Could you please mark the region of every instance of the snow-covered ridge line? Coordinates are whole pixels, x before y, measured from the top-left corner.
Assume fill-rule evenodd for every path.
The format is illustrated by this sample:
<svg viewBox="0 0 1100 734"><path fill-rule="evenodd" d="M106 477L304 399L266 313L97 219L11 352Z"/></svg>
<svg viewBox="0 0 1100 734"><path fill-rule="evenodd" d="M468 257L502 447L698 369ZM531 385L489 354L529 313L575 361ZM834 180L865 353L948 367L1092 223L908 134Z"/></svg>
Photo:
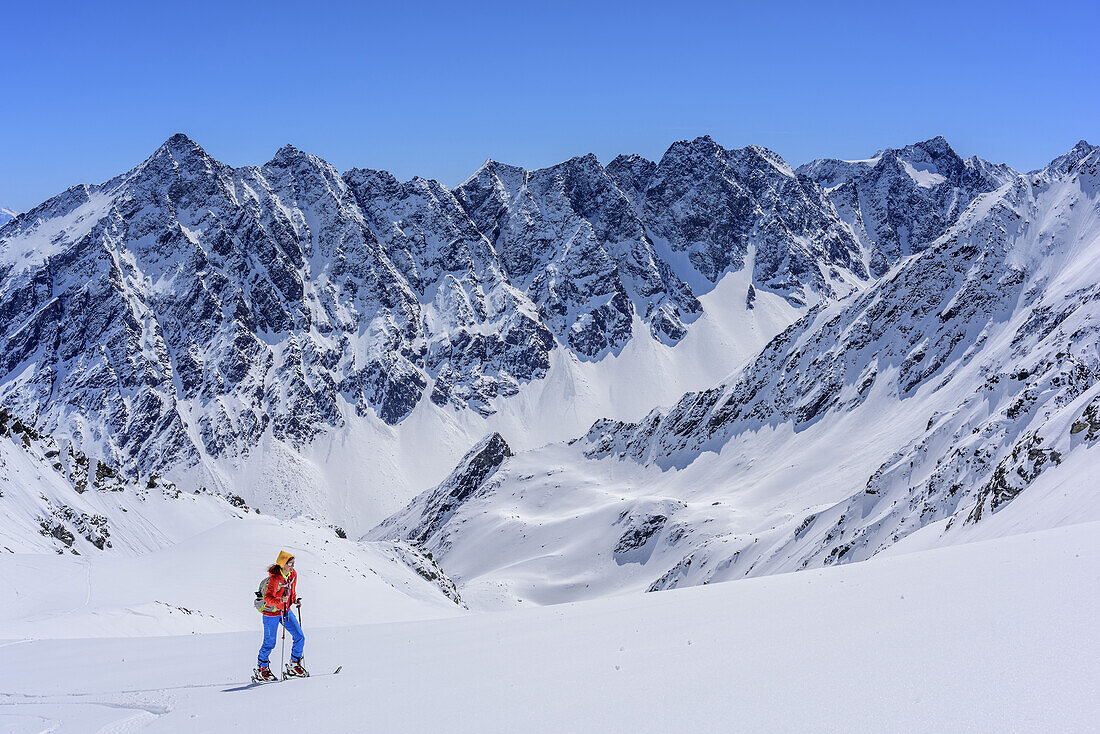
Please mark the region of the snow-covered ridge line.
<svg viewBox="0 0 1100 734"><path fill-rule="evenodd" d="M1096 514L1095 499L1079 479L1095 471L1100 421L1100 291L1095 263L1100 261L1100 149L1080 145L1071 159L1059 158L1041 172L1015 176L969 203L956 224L926 250L901 262L870 288L841 302L819 306L774 339L732 381L685 397L670 409L652 411L642 422L599 421L578 441L517 454L441 522L409 525L424 497L373 532L414 540L433 552L467 595L489 605L527 599L540 602L570 601L630 589L654 590L864 560L911 536L948 544L1001 520L1022 497L1044 497L1051 508L1032 517ZM1073 487L1051 500L1052 487Z"/></svg>
<svg viewBox="0 0 1100 734"><path fill-rule="evenodd" d="M286 145L265 165L234 168L217 161L180 133L137 167L102 184L76 186L13 220L0 236L0 402L135 480L156 472L188 487L213 486L287 516L300 512L359 524L360 533L440 476L480 435L507 427L512 445L522 445L549 404L565 405L566 418L538 435L554 440L577 433L594 418L580 396L595 396L604 416L635 420L642 400L652 405L728 374L765 341L808 310L865 288L877 262L923 248L919 235L906 234L906 248L877 256L818 182L762 147L727 150L708 137L674 143L658 162L622 155L604 167L591 154L533 171L491 162L453 191L425 178L401 182L384 172L355 169L342 175L319 157ZM381 493L330 469L365 439L385 462ZM989 175L975 163L967 175L927 188L898 169L917 193L971 200ZM955 153L940 139L905 148L914 171L952 170ZM398 456L414 423L430 433L424 440L445 447L423 473ZM641 378L631 391L608 381L624 374ZM960 207L950 205L936 221L945 228Z"/></svg>

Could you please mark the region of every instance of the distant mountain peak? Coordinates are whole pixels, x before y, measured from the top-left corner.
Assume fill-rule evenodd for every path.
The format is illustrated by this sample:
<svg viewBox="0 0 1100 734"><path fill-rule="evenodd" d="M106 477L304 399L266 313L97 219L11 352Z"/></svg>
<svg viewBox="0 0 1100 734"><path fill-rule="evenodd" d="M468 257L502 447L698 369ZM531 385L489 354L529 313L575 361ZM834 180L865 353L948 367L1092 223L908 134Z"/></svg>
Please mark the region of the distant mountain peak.
<svg viewBox="0 0 1100 734"><path fill-rule="evenodd" d="M471 182L487 176L500 176L509 177L517 175L524 175L527 171L522 167L501 162L492 158L487 158L485 162L464 182L455 188L457 189Z"/></svg>
<svg viewBox="0 0 1100 734"><path fill-rule="evenodd" d="M192 155L196 155L207 156L206 152L198 143L182 132L177 132L171 136L156 150L151 158L155 157L159 154L167 152L176 157L182 157Z"/></svg>
<svg viewBox="0 0 1100 734"><path fill-rule="evenodd" d="M1052 160L1043 170L1032 171L1030 175L1039 175L1044 174L1054 176L1062 175L1068 171L1074 166L1092 154L1098 148L1081 139L1068 151Z"/></svg>
<svg viewBox="0 0 1100 734"><path fill-rule="evenodd" d="M162 144L144 161L123 177L134 181L157 181L163 175L172 173L194 176L205 176L225 166L214 159L196 142L183 133L175 133Z"/></svg>
<svg viewBox="0 0 1100 734"><path fill-rule="evenodd" d="M952 149L944 135L937 135L934 137L920 142L914 145L927 149L944 150L948 150Z"/></svg>
<svg viewBox="0 0 1100 734"><path fill-rule="evenodd" d="M1006 166L991 164L975 156L964 162L941 134L932 138L902 147L884 149L870 159L850 161L819 159L799 167L798 171L812 179L826 191L838 212L858 238L875 277L884 274L892 264L910 254L921 251L942 235L974 198L997 189L1016 173Z"/></svg>
<svg viewBox="0 0 1100 734"><path fill-rule="evenodd" d="M672 143L666 151L663 158L670 157L675 157L687 155L705 155L716 154L725 150L709 135L704 135L688 140L682 140Z"/></svg>
<svg viewBox="0 0 1100 734"><path fill-rule="evenodd" d="M654 162L636 153L632 153L630 154L620 154L616 156L608 166L609 169L613 164L625 165L629 164L632 165L642 163L654 164Z"/></svg>
<svg viewBox="0 0 1100 734"><path fill-rule="evenodd" d="M311 163L316 157L309 154L301 150L291 143L287 143L278 149L273 157L267 165L273 164L283 166L289 165L293 163Z"/></svg>

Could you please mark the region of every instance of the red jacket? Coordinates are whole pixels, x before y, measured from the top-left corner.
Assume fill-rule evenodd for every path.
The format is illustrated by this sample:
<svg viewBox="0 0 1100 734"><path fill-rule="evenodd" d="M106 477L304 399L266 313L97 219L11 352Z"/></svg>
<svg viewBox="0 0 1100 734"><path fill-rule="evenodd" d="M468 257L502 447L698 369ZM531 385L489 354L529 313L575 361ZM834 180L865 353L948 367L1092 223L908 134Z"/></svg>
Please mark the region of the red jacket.
<svg viewBox="0 0 1100 734"><path fill-rule="evenodd" d="M288 577L283 577L281 573L276 572L269 575L264 594L264 604L261 610L265 616L281 616L296 601L296 571L292 569Z"/></svg>

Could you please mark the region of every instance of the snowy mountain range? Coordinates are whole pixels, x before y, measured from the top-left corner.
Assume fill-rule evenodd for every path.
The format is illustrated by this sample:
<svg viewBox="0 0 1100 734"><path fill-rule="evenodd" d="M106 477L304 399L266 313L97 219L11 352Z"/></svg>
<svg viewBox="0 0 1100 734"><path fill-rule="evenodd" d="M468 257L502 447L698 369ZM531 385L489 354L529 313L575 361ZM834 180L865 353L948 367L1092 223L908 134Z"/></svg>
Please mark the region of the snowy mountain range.
<svg viewBox="0 0 1100 734"><path fill-rule="evenodd" d="M342 176L322 160L286 145L265 166L234 169L215 160L184 135L175 135L138 167L103 184L75 186L10 223L0 235L0 330L8 337L0 354L0 405L91 455L102 457L136 480L156 472L190 485L237 492L287 515L306 510L325 516L348 503L347 477L329 467L354 463L355 446L382 441L389 457L405 442L424 440L424 426L404 438L403 424L427 422L445 444L425 476L439 477L486 429L485 416L512 427L544 421L539 403L570 404L596 372L594 392L610 396L608 372L648 372L637 393L582 404L577 417L532 434L532 441L567 439L601 416L636 418L652 405L718 380L812 304L846 294L867 283L867 256L820 186L762 147L726 150L707 137L673 145L659 163L623 156L604 167L591 155L535 172L489 162L455 190L419 178L401 184L387 173L355 169ZM382 474L384 502L352 501L367 518L379 519L424 483L402 468ZM338 500L303 503L301 489L319 483L342 495ZM739 273L738 294L716 293L720 284ZM675 349L700 324L697 346ZM309 453L325 440L323 468Z"/></svg>
<svg viewBox="0 0 1100 734"><path fill-rule="evenodd" d="M429 549L468 596L488 605L525 600L549 603L596 597L624 590L657 590L864 560L921 530L922 544L952 543L1027 491L1031 509L1023 516L1025 529L1094 517L1099 509L1089 481L1100 459L1100 290L1095 263L1100 255L1100 149L1082 143L1038 172L1014 175L993 191L975 197L953 224L921 252L896 264L869 288L839 302L823 302L777 337L728 381L632 422L600 420L580 439L514 455L497 435L476 446L447 480L384 522L367 537L404 539Z"/></svg>
<svg viewBox="0 0 1100 734"><path fill-rule="evenodd" d="M121 506L110 510L61 501L80 481L116 482L122 497L165 486L197 498L186 512L302 516L436 561L464 600L483 606L590 598L618 591L657 589L862 560L911 535L948 542L1012 501L1081 471L1100 432L1096 316L1099 151L1083 141L1039 172L961 158L940 137L859 161L818 160L794 170L776 154L761 147L726 150L708 137L676 143L656 162L622 155L603 167L593 155L531 171L490 161L453 190L434 181L354 168L346 173L288 145L263 166L231 168L176 134L139 166L103 184L75 186L0 228L0 406L49 445L66 481L39 500L29 483L7 497L21 496L20 523L63 551L67 536L97 548L96 514L112 525L116 539L133 532ZM1071 512L1077 496L1050 501Z"/></svg>
<svg viewBox="0 0 1100 734"><path fill-rule="evenodd" d="M19 215L18 213L6 208L0 207L0 228L9 221Z"/></svg>

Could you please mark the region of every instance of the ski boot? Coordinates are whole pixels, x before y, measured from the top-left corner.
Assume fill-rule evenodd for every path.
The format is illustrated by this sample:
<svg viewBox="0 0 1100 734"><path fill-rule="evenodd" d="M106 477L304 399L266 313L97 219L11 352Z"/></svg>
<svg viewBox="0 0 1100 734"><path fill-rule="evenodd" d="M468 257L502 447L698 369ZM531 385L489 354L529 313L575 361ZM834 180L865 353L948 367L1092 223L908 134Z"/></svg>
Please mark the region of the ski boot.
<svg viewBox="0 0 1100 734"><path fill-rule="evenodd" d="M255 668L252 678L252 682L259 683L275 682L279 679L272 672L269 666L264 666Z"/></svg>
<svg viewBox="0 0 1100 734"><path fill-rule="evenodd" d="M290 663L286 667L284 678L300 677L301 678L308 677L309 675L308 671L302 666L301 661L292 659Z"/></svg>

